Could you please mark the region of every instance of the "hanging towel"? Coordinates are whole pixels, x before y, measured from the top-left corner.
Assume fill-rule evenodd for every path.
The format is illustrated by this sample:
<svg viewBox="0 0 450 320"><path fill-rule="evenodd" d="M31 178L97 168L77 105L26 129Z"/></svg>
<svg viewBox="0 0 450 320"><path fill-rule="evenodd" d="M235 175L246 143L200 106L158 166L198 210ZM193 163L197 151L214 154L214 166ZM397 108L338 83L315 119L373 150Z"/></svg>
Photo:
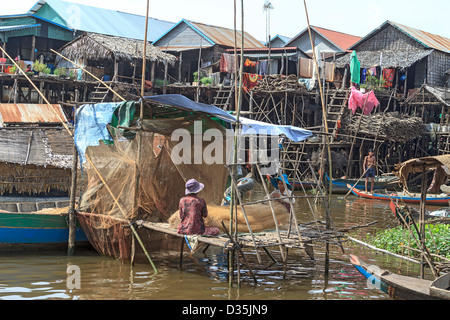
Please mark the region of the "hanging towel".
<svg viewBox="0 0 450 320"><path fill-rule="evenodd" d="M230 54L224 54L226 53L222 54L220 62L220 70L221 72L232 73L230 74L235 73L236 69L235 56Z"/></svg>
<svg viewBox="0 0 450 320"><path fill-rule="evenodd" d="M356 51L353 51L351 55L350 65L351 81L351 82L356 83L360 83L360 63L357 58Z"/></svg>

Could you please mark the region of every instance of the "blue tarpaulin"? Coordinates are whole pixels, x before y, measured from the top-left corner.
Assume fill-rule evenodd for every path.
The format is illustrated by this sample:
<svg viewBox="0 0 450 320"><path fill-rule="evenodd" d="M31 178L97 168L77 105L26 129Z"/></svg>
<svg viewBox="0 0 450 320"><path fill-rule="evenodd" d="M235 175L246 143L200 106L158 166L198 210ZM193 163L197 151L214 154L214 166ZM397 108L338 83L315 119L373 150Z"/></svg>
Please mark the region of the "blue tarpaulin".
<svg viewBox="0 0 450 320"><path fill-rule="evenodd" d="M109 132L108 133L107 125L111 122L113 113L120 103L98 103L100 104L84 105L79 108L77 112L75 126L74 139L78 154L79 154L81 163L86 163L85 151L88 146L98 146L100 140L113 140Z"/></svg>
<svg viewBox="0 0 450 320"><path fill-rule="evenodd" d="M283 125L277 125L253 120L240 117L240 122L243 124L242 129L242 135L258 134L277 135L284 135L291 140L297 142L302 141L312 136L312 132L311 131L293 126ZM170 94L166 95L162 95L146 97L144 98L146 99L187 110L206 113L217 117L229 123L236 123L237 119L234 116L219 108L214 106L195 102L179 94Z"/></svg>
<svg viewBox="0 0 450 320"><path fill-rule="evenodd" d="M240 117L240 121L243 125L241 134L244 135L265 134L268 135L284 135L288 138L293 141L298 142L302 141L312 136L312 132L308 130L293 126L283 125L277 125Z"/></svg>
<svg viewBox="0 0 450 320"><path fill-rule="evenodd" d="M166 95L160 95L145 97L145 99L172 106L180 108L184 110L206 113L217 117L224 121L234 123L236 122L236 118L232 115L225 111L212 105L195 102L184 96L179 94L168 94Z"/></svg>

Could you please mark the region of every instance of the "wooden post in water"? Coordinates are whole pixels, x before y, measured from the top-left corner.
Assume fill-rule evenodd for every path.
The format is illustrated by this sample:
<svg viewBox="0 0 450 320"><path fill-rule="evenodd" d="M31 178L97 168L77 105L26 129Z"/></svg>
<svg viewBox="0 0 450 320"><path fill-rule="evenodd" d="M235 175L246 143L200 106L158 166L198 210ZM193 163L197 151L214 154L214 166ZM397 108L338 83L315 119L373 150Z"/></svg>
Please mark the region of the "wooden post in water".
<svg viewBox="0 0 450 320"><path fill-rule="evenodd" d="M70 201L70 205L68 213L69 227L68 248L67 255L72 256L74 252L75 246L76 221L75 212L76 187L78 160L78 154L75 143L74 141L73 149L73 153L72 174L71 182ZM74 109L74 126L76 121L76 114L77 108L75 104ZM75 101L79 100L78 99L78 91L76 88L75 97Z"/></svg>
<svg viewBox="0 0 450 320"><path fill-rule="evenodd" d="M427 176L425 166L423 163L422 174L421 192L420 205L419 230L419 236L421 244L421 257L420 261L421 261L420 273L422 280L424 277L424 270L425 264L424 259L425 251L424 253L425 241L425 208L427 189Z"/></svg>

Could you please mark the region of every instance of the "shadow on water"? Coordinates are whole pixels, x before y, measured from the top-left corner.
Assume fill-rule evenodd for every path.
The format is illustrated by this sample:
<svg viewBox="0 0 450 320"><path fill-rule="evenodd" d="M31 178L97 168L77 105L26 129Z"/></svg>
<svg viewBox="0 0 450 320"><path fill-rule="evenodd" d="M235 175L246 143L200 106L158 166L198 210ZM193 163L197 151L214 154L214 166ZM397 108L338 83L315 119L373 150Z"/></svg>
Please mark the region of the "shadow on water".
<svg viewBox="0 0 450 320"><path fill-rule="evenodd" d="M0 299L28 299L97 300L101 299L172 300L239 300L243 299L262 300L326 300L343 299L347 300L390 299L387 295L378 290L369 288L364 277L349 263L348 254L356 254L369 263L394 271L401 268L403 273L419 274L417 266L390 256L379 254L349 242L344 242L344 253L335 245L331 246L328 276L325 276L325 249L320 243L315 249L315 260L311 260L306 254L299 250L289 250L287 261L283 264L278 247L269 249L278 262L274 263L261 249L262 264L258 264L255 252L251 250L245 251L246 257L251 263L257 279L257 285L253 281L246 266L242 263L240 272L241 286L234 285L229 289L227 262L227 255L217 248L210 247L205 254L200 250L193 255L184 257L182 270L180 272L178 254L162 258L152 253L152 258L157 266L159 273L155 275L150 265L132 265L99 255L95 251L77 249L74 256L68 256L63 252L7 254L0 255ZM377 221L375 225L355 231L352 235L363 237L365 233L372 233L379 229L395 226L395 222L389 210L388 203L377 201L369 201L350 197L346 200L341 196L332 196L332 204L334 225L339 228L365 224L370 222ZM295 206L300 224L317 219L326 219L320 205L313 205L314 214L310 213L309 205L303 201L298 201ZM68 266L78 266L80 271L80 288L70 288Z"/></svg>

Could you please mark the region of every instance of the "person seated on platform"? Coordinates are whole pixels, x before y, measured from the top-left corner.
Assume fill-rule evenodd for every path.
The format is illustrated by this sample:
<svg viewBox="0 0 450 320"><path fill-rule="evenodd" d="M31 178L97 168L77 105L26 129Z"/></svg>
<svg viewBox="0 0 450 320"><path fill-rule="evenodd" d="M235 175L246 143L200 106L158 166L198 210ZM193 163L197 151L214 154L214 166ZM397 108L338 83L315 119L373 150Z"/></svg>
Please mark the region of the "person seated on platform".
<svg viewBox="0 0 450 320"><path fill-rule="evenodd" d="M374 183L376 172L376 159L374 155L373 149L369 149L369 153L364 159L363 166L365 181L365 191L367 194L368 184L368 179L371 178L371 189L370 193L373 193Z"/></svg>
<svg viewBox="0 0 450 320"><path fill-rule="evenodd" d="M200 183L194 179L191 179L186 182L185 188L186 186L185 192L186 196L180 199L179 207L180 223L177 228L177 233L188 235L198 235L215 236L219 234L220 232L219 228L215 227L206 227L204 221L208 214L207 207L205 200L197 195L204 187L204 184Z"/></svg>
<svg viewBox="0 0 450 320"><path fill-rule="evenodd" d="M271 184L276 188L270 195L269 193L269 198L274 198L289 197L292 195L292 191L289 189L292 189L292 185L290 184L288 180L288 176L286 174L282 174L282 176L278 176L277 178L270 178ZM290 211L290 207L291 203L289 198L285 198L277 200L279 201L285 206L288 211ZM295 203L295 198L291 198L292 203ZM286 185L288 189L285 188L285 184L286 184ZM283 181L283 179L285 183L284 185Z"/></svg>

